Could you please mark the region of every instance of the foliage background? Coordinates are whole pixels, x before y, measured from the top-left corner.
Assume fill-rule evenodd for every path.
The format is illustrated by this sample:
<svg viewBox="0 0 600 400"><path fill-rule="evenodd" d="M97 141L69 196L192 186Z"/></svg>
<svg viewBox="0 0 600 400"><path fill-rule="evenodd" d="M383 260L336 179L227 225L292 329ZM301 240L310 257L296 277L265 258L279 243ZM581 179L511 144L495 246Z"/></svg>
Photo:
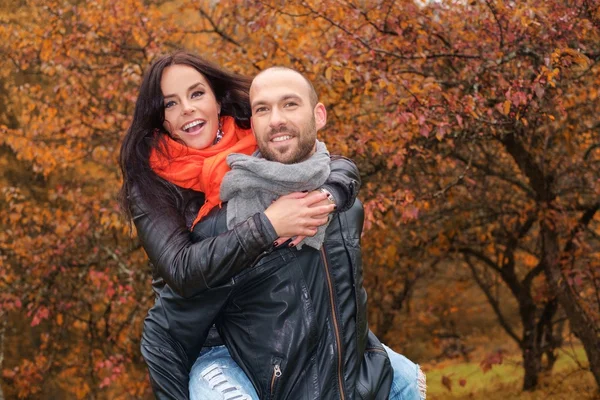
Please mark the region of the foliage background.
<svg viewBox="0 0 600 400"><path fill-rule="evenodd" d="M188 1L184 0L0 0L0 307L0 398L123 399L151 398L145 368L138 349L142 321L153 300L145 255L120 214L115 200L120 181L117 160L120 142L128 126L142 73L157 55L181 48L191 49L234 71L251 75L271 65L286 65L302 71L313 81L329 112L329 125L321 134L331 151L354 158L361 170L364 184L361 194L367 209L364 255L372 329L388 344L424 366L430 377L430 397L530 398L594 396L600 377L600 231L599 224L600 170L600 6L595 0L471 0Z"/></svg>

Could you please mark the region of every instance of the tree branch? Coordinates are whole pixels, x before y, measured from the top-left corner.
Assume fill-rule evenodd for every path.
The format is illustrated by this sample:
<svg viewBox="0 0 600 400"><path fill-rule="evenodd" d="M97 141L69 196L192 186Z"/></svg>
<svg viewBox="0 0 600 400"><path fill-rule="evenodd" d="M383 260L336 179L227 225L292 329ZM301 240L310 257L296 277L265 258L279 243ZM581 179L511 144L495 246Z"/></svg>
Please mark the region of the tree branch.
<svg viewBox="0 0 600 400"><path fill-rule="evenodd" d="M494 311L497 317L500 324L505 330L510 337L520 346L522 341L518 336L513 330L504 316L501 311L499 304L496 300L492 295L488 286L482 281L477 272L477 270L471 261L469 256L467 253L465 256L465 261L471 270L473 277L478 285L481 289L488 300Z"/></svg>

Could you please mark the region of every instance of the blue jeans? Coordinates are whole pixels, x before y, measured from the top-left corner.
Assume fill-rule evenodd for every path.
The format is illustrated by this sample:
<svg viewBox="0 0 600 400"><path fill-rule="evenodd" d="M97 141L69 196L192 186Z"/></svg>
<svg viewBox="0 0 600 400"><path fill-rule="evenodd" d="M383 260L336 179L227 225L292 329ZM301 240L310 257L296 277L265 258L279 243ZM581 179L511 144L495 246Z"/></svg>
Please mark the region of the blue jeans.
<svg viewBox="0 0 600 400"><path fill-rule="evenodd" d="M190 373L190 400L260 400L252 384L243 371L231 357L225 345L203 349L193 366ZM390 359L394 375L389 400L425 400L425 376L418 365L384 345Z"/></svg>

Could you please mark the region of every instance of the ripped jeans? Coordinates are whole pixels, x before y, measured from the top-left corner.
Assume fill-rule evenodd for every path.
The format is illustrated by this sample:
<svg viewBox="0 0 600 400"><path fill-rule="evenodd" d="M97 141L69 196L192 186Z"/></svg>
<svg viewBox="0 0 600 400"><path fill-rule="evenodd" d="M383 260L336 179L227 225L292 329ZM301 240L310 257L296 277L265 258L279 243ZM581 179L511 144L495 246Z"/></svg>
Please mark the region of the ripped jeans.
<svg viewBox="0 0 600 400"><path fill-rule="evenodd" d="M225 345L203 349L193 366L190 375L190 400L260 400L252 384L243 371L231 357ZM389 400L424 400L426 396L426 387L425 376L418 365L384 345L384 349L388 352L394 375Z"/></svg>

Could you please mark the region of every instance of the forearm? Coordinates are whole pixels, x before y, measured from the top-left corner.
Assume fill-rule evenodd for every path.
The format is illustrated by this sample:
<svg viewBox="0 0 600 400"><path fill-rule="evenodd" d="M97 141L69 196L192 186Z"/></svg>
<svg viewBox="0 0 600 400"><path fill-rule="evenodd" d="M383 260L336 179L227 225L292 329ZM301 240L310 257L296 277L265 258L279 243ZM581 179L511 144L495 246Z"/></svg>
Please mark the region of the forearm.
<svg viewBox="0 0 600 400"><path fill-rule="evenodd" d="M133 200L132 214L139 238L150 260L161 277L176 293L184 297L189 297L225 282L253 263L261 254L271 248L276 236L264 214L256 214L223 234L193 243L183 217L174 210L153 210L146 207L140 198Z"/></svg>
<svg viewBox="0 0 600 400"><path fill-rule="evenodd" d="M361 183L358 169L352 160L341 156L332 155L330 164L331 172L327 180L322 187L331 193L335 200L338 212L346 211L352 206L357 196Z"/></svg>

